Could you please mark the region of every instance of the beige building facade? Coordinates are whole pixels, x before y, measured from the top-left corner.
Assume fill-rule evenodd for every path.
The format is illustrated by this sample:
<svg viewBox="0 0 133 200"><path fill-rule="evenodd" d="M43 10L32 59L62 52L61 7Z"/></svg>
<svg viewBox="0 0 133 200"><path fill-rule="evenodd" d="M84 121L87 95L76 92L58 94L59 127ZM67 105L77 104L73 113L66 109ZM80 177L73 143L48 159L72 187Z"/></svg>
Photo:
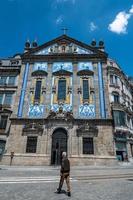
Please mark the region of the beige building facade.
<svg viewBox="0 0 133 200"><path fill-rule="evenodd" d="M104 44L101 40L97 47L95 40L89 45L85 44L66 35L63 35L40 46L35 42L31 44L27 41L25 45L25 51L22 55L18 54L9 59L1 60L0 67L0 135L0 163L10 165L58 165L61 161L61 152L66 151L71 161L72 165L110 165L117 163L117 159L123 161L132 157L132 123L133 109L132 82L121 72L119 67L112 61L108 58L108 54L104 50ZM123 74L120 76L128 86L130 102L130 126L126 132L125 127L121 127L121 122L118 126L116 123L116 118L122 117L116 111L120 109L114 109L114 93L116 88L110 84L111 79L111 75L116 76L115 70ZM121 143L117 144L118 136L126 133L126 151ZM125 120L129 115L125 115ZM123 112L127 112L126 108Z"/></svg>

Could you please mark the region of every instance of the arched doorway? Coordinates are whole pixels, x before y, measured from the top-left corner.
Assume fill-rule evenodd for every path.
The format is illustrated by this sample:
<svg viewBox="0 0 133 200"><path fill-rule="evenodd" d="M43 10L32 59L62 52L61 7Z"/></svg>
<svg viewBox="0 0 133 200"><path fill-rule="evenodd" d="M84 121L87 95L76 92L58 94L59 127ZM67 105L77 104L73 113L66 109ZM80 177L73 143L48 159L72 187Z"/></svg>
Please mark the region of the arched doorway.
<svg viewBox="0 0 133 200"><path fill-rule="evenodd" d="M63 151L67 152L67 134L66 130L62 128L60 128L56 129L53 133L52 138L52 142L51 157L51 164L54 165L60 165L61 161L61 158L62 152L65 152Z"/></svg>

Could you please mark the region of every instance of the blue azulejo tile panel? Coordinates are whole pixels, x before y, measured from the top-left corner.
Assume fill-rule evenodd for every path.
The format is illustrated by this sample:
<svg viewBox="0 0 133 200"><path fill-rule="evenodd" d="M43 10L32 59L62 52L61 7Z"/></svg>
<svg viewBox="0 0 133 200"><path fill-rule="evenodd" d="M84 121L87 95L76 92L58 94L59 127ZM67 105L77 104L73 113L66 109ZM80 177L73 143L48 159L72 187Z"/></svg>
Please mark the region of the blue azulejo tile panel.
<svg viewBox="0 0 133 200"><path fill-rule="evenodd" d="M35 64L34 62L33 68L33 72L36 71L43 71L47 72L47 62L36 62Z"/></svg>
<svg viewBox="0 0 133 200"><path fill-rule="evenodd" d="M29 115L28 113L29 117L37 118L45 116L44 115L44 109L45 109L44 105L30 105L29 108Z"/></svg>
<svg viewBox="0 0 133 200"><path fill-rule="evenodd" d="M25 96L27 85L29 70L29 64L28 62L25 66L25 68L23 78L23 82L21 92L19 103L18 112L17 116L20 117L22 117L23 113L23 109Z"/></svg>
<svg viewBox="0 0 133 200"><path fill-rule="evenodd" d="M75 46L76 49L75 50L76 53L81 54L92 54L94 53L90 50L82 48L78 46Z"/></svg>
<svg viewBox="0 0 133 200"><path fill-rule="evenodd" d="M89 104L85 105L80 105L79 108L79 114L80 118L95 118L95 105L91 104L87 105Z"/></svg>
<svg viewBox="0 0 133 200"><path fill-rule="evenodd" d="M49 51L50 47L46 47L48 48L45 48L41 50L34 54L37 55L48 55L49 53Z"/></svg>
<svg viewBox="0 0 133 200"><path fill-rule="evenodd" d="M52 106L51 104L51 109L52 111L57 112L59 111L59 107L62 107L64 112L68 112L72 111L72 105L68 104L59 105L57 104L53 104Z"/></svg>
<svg viewBox="0 0 133 200"><path fill-rule="evenodd" d="M98 72L99 86L99 94L100 108L101 117L104 118L106 118L105 101L104 89L104 85L103 74L102 63L99 62L98 65Z"/></svg>
<svg viewBox="0 0 133 200"><path fill-rule="evenodd" d="M92 62L79 62L78 65L78 71L85 70L93 71L93 67Z"/></svg>
<svg viewBox="0 0 133 200"><path fill-rule="evenodd" d="M71 62L57 62L53 63L53 72L57 72L58 71L63 70L71 72L73 71L73 67Z"/></svg>

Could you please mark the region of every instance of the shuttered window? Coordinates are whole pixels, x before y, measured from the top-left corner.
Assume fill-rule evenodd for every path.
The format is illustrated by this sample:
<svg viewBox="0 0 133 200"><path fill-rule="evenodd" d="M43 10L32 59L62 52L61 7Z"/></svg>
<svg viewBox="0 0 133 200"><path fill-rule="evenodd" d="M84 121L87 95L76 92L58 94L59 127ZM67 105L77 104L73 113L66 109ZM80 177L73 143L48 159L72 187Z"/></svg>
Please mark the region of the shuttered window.
<svg viewBox="0 0 133 200"><path fill-rule="evenodd" d="M66 98L66 80L59 80L58 83L58 100L65 100Z"/></svg>

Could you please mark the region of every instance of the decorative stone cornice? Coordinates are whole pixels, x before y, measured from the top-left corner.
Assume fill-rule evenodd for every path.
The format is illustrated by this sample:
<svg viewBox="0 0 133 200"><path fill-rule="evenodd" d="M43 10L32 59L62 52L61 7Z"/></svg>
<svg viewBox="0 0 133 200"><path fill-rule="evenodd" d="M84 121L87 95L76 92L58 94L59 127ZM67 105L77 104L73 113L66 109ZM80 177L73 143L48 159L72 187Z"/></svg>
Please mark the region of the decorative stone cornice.
<svg viewBox="0 0 133 200"><path fill-rule="evenodd" d="M54 54L55 55L26 55L23 57L22 58L22 62L24 63L29 62L33 63L34 62L41 62L45 60L47 62L57 62L57 60L70 61L74 62L77 61L77 62L80 61L88 61L88 59L93 62L97 62L99 61L106 62L107 58L100 54L98 55L88 54L90 55L82 54L62 54L64 55L60 54L61 55L57 54L58 55Z"/></svg>
<svg viewBox="0 0 133 200"><path fill-rule="evenodd" d="M69 120L73 120L74 118L73 117L73 113L68 111L67 112L63 111L63 109L60 105L59 110L58 112L51 111L53 110L50 111L48 116L47 119L63 119L67 121Z"/></svg>
<svg viewBox="0 0 133 200"><path fill-rule="evenodd" d="M4 105L0 104L0 113L10 113L11 115L12 111L11 106L9 105Z"/></svg>
<svg viewBox="0 0 133 200"><path fill-rule="evenodd" d="M125 103L121 104L123 103L116 103L112 102L111 105L112 110L119 110L123 111L127 113L131 116L133 116L133 113L131 109L127 107Z"/></svg>
<svg viewBox="0 0 133 200"><path fill-rule="evenodd" d="M37 135L42 135L44 128L43 129L43 124L39 123L32 122L34 123L26 123L23 128L22 130L22 134L25 135L30 135L28 134L32 135L30 134Z"/></svg>
<svg viewBox="0 0 133 200"><path fill-rule="evenodd" d="M124 73L120 68L116 68L112 66L107 66L108 73L113 75L114 74L118 76L122 79L124 79L127 85L130 86L131 86L131 84L127 77Z"/></svg>
<svg viewBox="0 0 133 200"><path fill-rule="evenodd" d="M76 131L77 131L77 136L80 137L78 136L92 137L97 137L98 135L98 127L95 125L89 125L89 123L84 123L86 124L80 125L79 126Z"/></svg>

